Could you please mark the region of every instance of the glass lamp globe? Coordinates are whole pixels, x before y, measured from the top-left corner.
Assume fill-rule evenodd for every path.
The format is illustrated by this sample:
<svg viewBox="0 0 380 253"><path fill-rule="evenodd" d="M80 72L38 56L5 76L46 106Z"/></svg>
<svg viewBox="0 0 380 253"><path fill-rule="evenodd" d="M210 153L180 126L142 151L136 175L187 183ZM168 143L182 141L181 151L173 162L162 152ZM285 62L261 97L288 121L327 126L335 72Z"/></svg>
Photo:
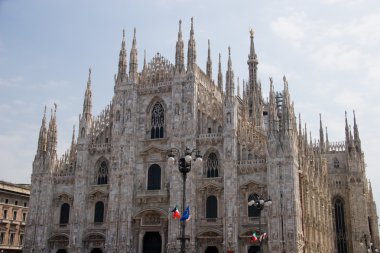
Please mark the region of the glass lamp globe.
<svg viewBox="0 0 380 253"><path fill-rule="evenodd" d="M188 163L190 163L192 159L191 154L190 156L189 154L185 156L185 161Z"/></svg>
<svg viewBox="0 0 380 253"><path fill-rule="evenodd" d="M169 157L167 163L168 161L168 165L174 165L175 159L174 157Z"/></svg>

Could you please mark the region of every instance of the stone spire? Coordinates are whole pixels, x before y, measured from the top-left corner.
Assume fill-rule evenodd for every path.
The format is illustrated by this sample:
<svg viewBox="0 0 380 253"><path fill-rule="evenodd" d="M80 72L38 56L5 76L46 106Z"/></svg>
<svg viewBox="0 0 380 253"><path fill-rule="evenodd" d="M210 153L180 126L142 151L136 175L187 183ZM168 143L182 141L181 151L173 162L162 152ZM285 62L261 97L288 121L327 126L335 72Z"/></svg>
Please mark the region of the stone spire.
<svg viewBox="0 0 380 253"><path fill-rule="evenodd" d="M146 51L144 48L144 56L143 69L147 68L146 67Z"/></svg>
<svg viewBox="0 0 380 253"><path fill-rule="evenodd" d="M193 71L196 64L196 44L194 35L193 18L191 18L191 23L190 38L188 42L188 46L187 63L187 71Z"/></svg>
<svg viewBox="0 0 380 253"><path fill-rule="evenodd" d="M221 55L219 52L219 56L218 71L218 86L221 92L223 89L223 77L221 67Z"/></svg>
<svg viewBox="0 0 380 253"><path fill-rule="evenodd" d="M249 84L247 93L249 97L249 115L250 121L254 122L256 126L261 126L263 121L262 114L262 99L261 88L258 82L257 77L257 69L258 61L254 45L254 32L251 28L250 33L250 51L248 57L247 63L249 67Z"/></svg>
<svg viewBox="0 0 380 253"><path fill-rule="evenodd" d="M70 161L73 161L75 156L76 150L75 135L75 125L73 125L72 138L72 140L70 150Z"/></svg>
<svg viewBox="0 0 380 253"><path fill-rule="evenodd" d="M211 81L212 79L212 64L211 55L210 44L210 40L208 40L208 55L206 67L206 73L208 77L209 77Z"/></svg>
<svg viewBox="0 0 380 253"><path fill-rule="evenodd" d="M136 28L134 28L134 34L130 56L129 73L130 81L134 83L137 81L138 62L138 54L136 44Z"/></svg>
<svg viewBox="0 0 380 253"><path fill-rule="evenodd" d="M175 69L177 73L181 73L184 69L184 45L182 37L182 33L181 26L182 22L183 21L179 20L179 24L178 39L176 44L175 63Z"/></svg>
<svg viewBox="0 0 380 253"><path fill-rule="evenodd" d="M354 143L356 150L356 151L361 152L361 141L359 136L359 132L356 120L355 110L353 111L354 119Z"/></svg>
<svg viewBox="0 0 380 253"><path fill-rule="evenodd" d="M328 134L327 125L325 128L326 142L326 146L325 144L326 148L326 152L330 151L329 150L329 141Z"/></svg>
<svg viewBox="0 0 380 253"><path fill-rule="evenodd" d="M226 74L226 97L228 98L232 98L234 95L235 86L234 85L234 73L232 69L231 52L230 47L228 47L229 55L228 60L228 64Z"/></svg>
<svg viewBox="0 0 380 253"><path fill-rule="evenodd" d="M119 55L119 59L118 70L117 79L118 81L122 81L126 79L127 77L127 55L125 37L125 31L123 28L123 35L121 47Z"/></svg>
<svg viewBox="0 0 380 253"><path fill-rule="evenodd" d="M92 99L91 82L91 68L89 68L89 72L88 76L87 87L85 93L84 101L83 106L83 114L82 116L87 120L91 117L92 113Z"/></svg>
<svg viewBox="0 0 380 253"><path fill-rule="evenodd" d="M275 128L277 127L275 123L276 121L277 112L276 111L276 98L274 90L273 79L272 77L269 78L270 82L269 103L268 114L269 117L268 122L268 130L270 134L274 134L275 133L277 129Z"/></svg>
<svg viewBox="0 0 380 253"><path fill-rule="evenodd" d="M248 59L247 63L249 66L249 79L250 89L254 91L256 89L257 79L257 69L258 61L257 56L255 52L254 41L254 32L251 28L250 33L250 54L248 55Z"/></svg>
<svg viewBox="0 0 380 253"><path fill-rule="evenodd" d="M41 154L46 151L47 134L46 121L46 107L45 105L43 116L40 130L39 135L38 143L37 154Z"/></svg>
<svg viewBox="0 0 380 253"><path fill-rule="evenodd" d="M324 142L324 136L322 122L321 114L319 114L320 118L320 128L319 130L320 134L320 138L319 143L321 152L324 152L325 143Z"/></svg>
<svg viewBox="0 0 380 253"><path fill-rule="evenodd" d="M55 111L51 110L51 119L50 119L48 131L47 136L47 150L50 155L51 158L54 158L56 156L57 146L57 132L56 115L57 105L58 104L54 103L54 110Z"/></svg>
<svg viewBox="0 0 380 253"><path fill-rule="evenodd" d="M347 113L345 110L345 138L346 146L348 146L350 139L349 133L349 129L347 119Z"/></svg>

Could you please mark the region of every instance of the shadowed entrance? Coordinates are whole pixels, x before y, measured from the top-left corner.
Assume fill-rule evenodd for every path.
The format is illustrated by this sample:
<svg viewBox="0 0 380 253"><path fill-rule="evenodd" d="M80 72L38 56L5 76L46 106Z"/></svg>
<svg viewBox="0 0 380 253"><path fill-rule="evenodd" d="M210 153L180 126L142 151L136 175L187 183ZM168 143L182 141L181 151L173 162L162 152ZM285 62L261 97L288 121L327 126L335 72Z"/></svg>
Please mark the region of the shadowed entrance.
<svg viewBox="0 0 380 253"><path fill-rule="evenodd" d="M250 246L248 250L248 253L259 253L260 251L260 247L258 246Z"/></svg>
<svg viewBox="0 0 380 253"><path fill-rule="evenodd" d="M216 249L218 248L214 246L210 246L206 248L205 253L219 253L218 249Z"/></svg>
<svg viewBox="0 0 380 253"><path fill-rule="evenodd" d="M160 232L146 232L143 241L143 253L161 253L162 241L161 237L159 233Z"/></svg>

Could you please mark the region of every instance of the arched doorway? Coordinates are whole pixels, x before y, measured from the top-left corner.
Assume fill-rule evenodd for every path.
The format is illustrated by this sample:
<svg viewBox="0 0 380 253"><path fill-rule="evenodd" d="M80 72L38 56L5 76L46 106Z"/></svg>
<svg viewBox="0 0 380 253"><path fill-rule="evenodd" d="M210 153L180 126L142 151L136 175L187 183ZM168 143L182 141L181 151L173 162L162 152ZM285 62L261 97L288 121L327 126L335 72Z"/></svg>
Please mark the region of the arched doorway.
<svg viewBox="0 0 380 253"><path fill-rule="evenodd" d="M56 252L59 253L66 253L68 252L64 249L60 249Z"/></svg>
<svg viewBox="0 0 380 253"><path fill-rule="evenodd" d="M99 248L96 248L92 249L91 253L103 253L101 249Z"/></svg>
<svg viewBox="0 0 380 253"><path fill-rule="evenodd" d="M248 253L259 253L260 251L260 247L258 246L250 246L248 250Z"/></svg>
<svg viewBox="0 0 380 253"><path fill-rule="evenodd" d="M161 253L162 244L162 240L160 235L159 232L146 232L144 236L143 243L143 253Z"/></svg>
<svg viewBox="0 0 380 253"><path fill-rule="evenodd" d="M214 246L210 246L206 248L205 253L219 253L218 249L216 249L218 248Z"/></svg>

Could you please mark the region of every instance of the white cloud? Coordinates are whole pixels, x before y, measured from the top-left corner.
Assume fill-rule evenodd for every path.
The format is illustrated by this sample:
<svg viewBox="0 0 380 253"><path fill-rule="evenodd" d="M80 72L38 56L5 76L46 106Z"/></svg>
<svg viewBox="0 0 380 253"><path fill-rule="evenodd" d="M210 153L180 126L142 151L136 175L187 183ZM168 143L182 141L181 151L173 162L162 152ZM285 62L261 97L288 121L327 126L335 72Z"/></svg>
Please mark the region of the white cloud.
<svg viewBox="0 0 380 253"><path fill-rule="evenodd" d="M22 76L15 76L17 77L7 78L0 78L0 87L4 88L9 87L19 87L21 82L24 80Z"/></svg>
<svg viewBox="0 0 380 253"><path fill-rule="evenodd" d="M274 33L279 37L290 42L293 46L298 47L300 47L305 38L305 14L301 13L294 13L293 15L285 17L280 17L276 19L276 20L272 22L271 27Z"/></svg>
<svg viewBox="0 0 380 253"><path fill-rule="evenodd" d="M363 98L367 97L367 96L357 92L349 91L343 91L335 96L334 101L335 102L340 105L352 108L357 108L355 109L363 108L363 109L368 107L367 101Z"/></svg>

